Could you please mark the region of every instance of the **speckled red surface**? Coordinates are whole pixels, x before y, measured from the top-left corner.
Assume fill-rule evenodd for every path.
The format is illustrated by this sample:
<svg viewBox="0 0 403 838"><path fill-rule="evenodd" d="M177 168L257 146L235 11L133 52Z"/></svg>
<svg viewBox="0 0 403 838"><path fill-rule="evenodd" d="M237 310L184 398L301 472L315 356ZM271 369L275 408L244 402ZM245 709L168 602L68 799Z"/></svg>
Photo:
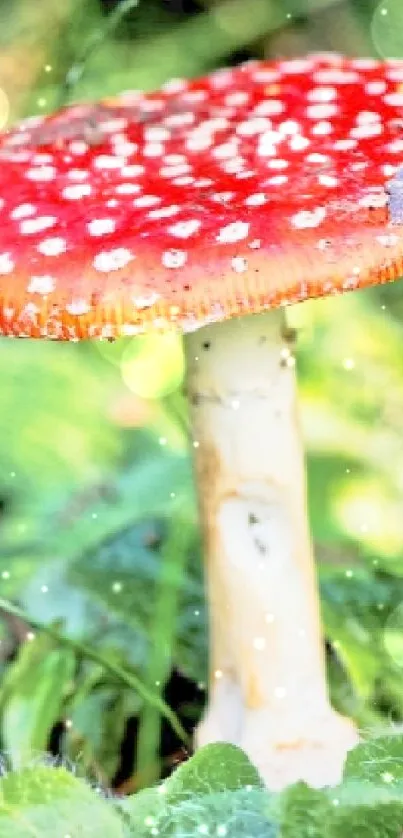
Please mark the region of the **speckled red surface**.
<svg viewBox="0 0 403 838"><path fill-rule="evenodd" d="M133 93L112 102L74 106L53 117L26 122L0 138L0 333L67 339L116 336L175 321L185 331L216 319L397 278L403 273L403 225L392 222L386 185L403 163L403 61L382 62L325 55L287 61L250 63L234 70L223 70L201 80L172 82L154 94Z"/></svg>

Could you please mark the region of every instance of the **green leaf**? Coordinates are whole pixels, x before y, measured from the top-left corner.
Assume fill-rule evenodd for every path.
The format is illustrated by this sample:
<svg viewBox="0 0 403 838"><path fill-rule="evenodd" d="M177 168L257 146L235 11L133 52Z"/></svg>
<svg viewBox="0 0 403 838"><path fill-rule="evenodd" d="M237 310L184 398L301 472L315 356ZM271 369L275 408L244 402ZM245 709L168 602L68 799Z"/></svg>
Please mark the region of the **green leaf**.
<svg viewBox="0 0 403 838"><path fill-rule="evenodd" d="M74 675L75 665L75 656L71 649L56 648L54 642L48 637L42 635L24 643L20 648L17 659L9 668L2 684L1 694L2 712L2 738L4 746L14 765L38 752L42 752L46 750L52 728L62 715L65 697Z"/></svg>
<svg viewBox="0 0 403 838"><path fill-rule="evenodd" d="M176 805L191 797L237 790L247 787L262 788L263 783L256 769L242 750L236 746L226 743L213 743L202 748L186 762L181 765L165 783L167 802L171 805Z"/></svg>
<svg viewBox="0 0 403 838"><path fill-rule="evenodd" d="M195 796L175 807L157 821L157 827L162 835L166 835L172 838L186 838L200 834L215 836L228 836L228 838L277 838L279 834L278 824L270 812L271 807L269 794L264 789L250 788Z"/></svg>
<svg viewBox="0 0 403 838"><path fill-rule="evenodd" d="M122 815L123 819L130 829L130 834L135 838L150 838L152 828L158 828L157 824L161 823L167 815L167 809L164 792L163 794L164 786L161 786L145 789L120 801L115 804L118 810Z"/></svg>
<svg viewBox="0 0 403 838"><path fill-rule="evenodd" d="M83 782L78 779L64 769L38 765L7 775L0 779L0 838L57 838L67 836L74 838L122 838L124 834L122 822L113 806Z"/></svg>
<svg viewBox="0 0 403 838"><path fill-rule="evenodd" d="M403 829L403 737L401 733L392 734L376 737L361 743L349 752L345 763L343 783L329 794L333 807L333 815L330 819L326 838L343 838L347 834L354 835L354 838L396 838Z"/></svg>
<svg viewBox="0 0 403 838"><path fill-rule="evenodd" d="M398 782L403 783L403 734L398 732L382 736L375 737L358 745L348 753L344 769L344 779L364 781L382 787L386 787Z"/></svg>
<svg viewBox="0 0 403 838"><path fill-rule="evenodd" d="M9 613L19 617L41 630L47 635L55 640L62 646L73 650L81 656L98 664L107 672L132 689L136 690L141 697L146 701L154 702L162 714L169 722L181 740L187 743L188 739L187 734L173 710L168 706L164 700L149 689L134 672L129 671L114 661L102 656L99 652L87 646L60 634L54 627L41 625L36 621L32 620L14 604L0 598L0 607Z"/></svg>
<svg viewBox="0 0 403 838"><path fill-rule="evenodd" d="M398 838L403 828L403 787L402 783L381 786L371 782L350 780L338 788L332 791L333 814L328 820L325 834L326 838L344 838L349 835L359 838Z"/></svg>
<svg viewBox="0 0 403 838"><path fill-rule="evenodd" d="M290 787L280 794L276 802L276 809L281 825L281 838L325 838L325 825L331 812L331 805L325 792L311 788L301 781Z"/></svg>

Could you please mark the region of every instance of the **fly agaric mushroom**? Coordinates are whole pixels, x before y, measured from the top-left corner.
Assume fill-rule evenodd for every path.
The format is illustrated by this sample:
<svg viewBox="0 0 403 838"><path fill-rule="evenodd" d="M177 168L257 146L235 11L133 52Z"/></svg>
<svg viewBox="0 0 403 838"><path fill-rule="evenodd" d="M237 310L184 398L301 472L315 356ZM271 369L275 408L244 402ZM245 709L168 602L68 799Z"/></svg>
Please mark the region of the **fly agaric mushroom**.
<svg viewBox="0 0 403 838"><path fill-rule="evenodd" d="M222 739L241 745L258 766L269 787L278 788L299 778L318 786L338 781L346 752L358 739L353 723L333 711L328 696L313 557L307 515L303 449L296 409L295 375L286 338L284 305L391 280L402 275L403 233L399 178L392 180L403 161L403 61L348 60L331 54L288 61L254 62L191 82L175 81L153 94L132 93L97 106L75 105L50 118L25 122L0 140L0 327L3 335L59 339L108 338L173 327L183 329L188 371L187 386L193 424L197 481L205 540L211 639L210 703L196 737L199 744Z"/></svg>

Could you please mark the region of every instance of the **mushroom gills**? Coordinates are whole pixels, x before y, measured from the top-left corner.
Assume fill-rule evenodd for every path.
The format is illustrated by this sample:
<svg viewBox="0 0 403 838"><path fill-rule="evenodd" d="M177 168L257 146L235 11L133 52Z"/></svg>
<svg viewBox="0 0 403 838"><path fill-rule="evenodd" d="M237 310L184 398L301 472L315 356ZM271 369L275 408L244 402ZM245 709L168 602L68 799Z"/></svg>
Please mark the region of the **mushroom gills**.
<svg viewBox="0 0 403 838"><path fill-rule="evenodd" d="M308 520L304 455L297 406L297 392L293 357L285 337L283 310L235 319L205 327L185 337L188 389L195 447L195 467L206 554L206 582L210 613L210 696L208 708L195 736L198 745L223 739L241 745L260 769L268 786L275 789L301 778L316 786L339 781L346 751L358 741L353 723L339 716L331 707L327 690L324 646L321 634L319 603Z"/></svg>

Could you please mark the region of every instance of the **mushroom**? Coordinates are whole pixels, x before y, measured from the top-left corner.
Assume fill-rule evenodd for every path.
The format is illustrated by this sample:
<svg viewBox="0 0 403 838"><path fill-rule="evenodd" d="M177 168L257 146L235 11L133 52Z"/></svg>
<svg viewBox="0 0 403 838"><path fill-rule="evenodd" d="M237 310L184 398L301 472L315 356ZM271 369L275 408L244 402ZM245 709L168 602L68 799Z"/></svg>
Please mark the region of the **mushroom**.
<svg viewBox="0 0 403 838"><path fill-rule="evenodd" d="M284 306L311 298L393 280L403 272L403 233L399 178L392 180L403 161L403 62L354 59L322 54L300 59L258 62L219 71L197 81L173 81L154 94L131 93L96 106L78 104L48 118L27 121L3 136L0 142L0 328L3 335L70 340L134 335L149 329L175 328L183 330L197 484L205 543L210 626L210 695L207 710L195 736L198 745L224 739L244 747L272 789L302 778L317 787L339 781L345 754L359 738L353 722L335 713L329 699L312 547L307 513L304 456L298 417L294 364Z"/></svg>

